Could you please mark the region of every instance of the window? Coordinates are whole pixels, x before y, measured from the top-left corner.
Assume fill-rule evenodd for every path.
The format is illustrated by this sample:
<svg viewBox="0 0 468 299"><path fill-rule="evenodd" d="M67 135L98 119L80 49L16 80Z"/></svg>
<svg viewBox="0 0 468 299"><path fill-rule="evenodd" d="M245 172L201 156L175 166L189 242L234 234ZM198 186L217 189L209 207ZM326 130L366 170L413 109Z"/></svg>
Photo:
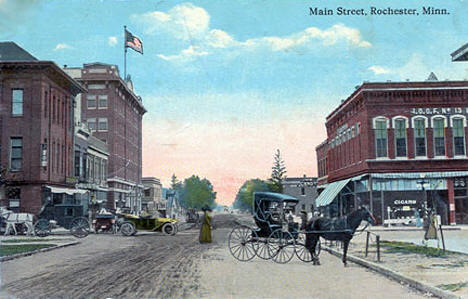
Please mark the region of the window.
<svg viewBox="0 0 468 299"><path fill-rule="evenodd" d="M434 144L435 156L443 156L445 155L445 151L444 124L444 119L438 118L433 120L433 124Z"/></svg>
<svg viewBox="0 0 468 299"><path fill-rule="evenodd" d="M426 156L426 141L425 124L425 120L423 119L416 119L414 122L414 126L415 146L415 155L418 156Z"/></svg>
<svg viewBox="0 0 468 299"><path fill-rule="evenodd" d="M375 133L376 143L376 156L379 157L387 157L387 121L385 120L376 120L375 125L375 130L374 128Z"/></svg>
<svg viewBox="0 0 468 299"><path fill-rule="evenodd" d="M406 157L407 155L406 140L406 120L404 119L399 119L395 120L395 126L394 131L395 139L396 153L396 157Z"/></svg>
<svg viewBox="0 0 468 299"><path fill-rule="evenodd" d="M108 129L108 127L107 118L99 118L98 129L100 131L107 131Z"/></svg>
<svg viewBox="0 0 468 299"><path fill-rule="evenodd" d="M95 109L96 107L96 95L87 95L87 108L90 109Z"/></svg>
<svg viewBox="0 0 468 299"><path fill-rule="evenodd" d="M20 137L12 137L10 141L11 145L10 158L10 168L12 171L16 171L21 170L22 166L22 153L23 147L22 138Z"/></svg>
<svg viewBox="0 0 468 299"><path fill-rule="evenodd" d="M108 96L106 95L100 95L98 96L99 108L107 108L107 102Z"/></svg>
<svg viewBox="0 0 468 299"><path fill-rule="evenodd" d="M87 122L88 127L90 131L96 131L96 119L92 118L90 119L88 119Z"/></svg>
<svg viewBox="0 0 468 299"><path fill-rule="evenodd" d="M23 114L23 90L21 89L13 89L12 92L12 115L15 116L22 116Z"/></svg>
<svg viewBox="0 0 468 299"><path fill-rule="evenodd" d="M150 197L150 189L145 189L144 192L145 197Z"/></svg>
<svg viewBox="0 0 468 299"><path fill-rule="evenodd" d="M455 118L457 119L453 119L452 127L453 131L454 155L465 155L465 136L464 132L463 119L459 118Z"/></svg>
<svg viewBox="0 0 468 299"><path fill-rule="evenodd" d="M47 118L48 110L48 93L49 92L45 91L44 98L44 118Z"/></svg>
<svg viewBox="0 0 468 299"><path fill-rule="evenodd" d="M81 151L77 150L75 152L75 171L74 176L77 177L81 177L81 171L80 173L81 167L81 161L80 152Z"/></svg>

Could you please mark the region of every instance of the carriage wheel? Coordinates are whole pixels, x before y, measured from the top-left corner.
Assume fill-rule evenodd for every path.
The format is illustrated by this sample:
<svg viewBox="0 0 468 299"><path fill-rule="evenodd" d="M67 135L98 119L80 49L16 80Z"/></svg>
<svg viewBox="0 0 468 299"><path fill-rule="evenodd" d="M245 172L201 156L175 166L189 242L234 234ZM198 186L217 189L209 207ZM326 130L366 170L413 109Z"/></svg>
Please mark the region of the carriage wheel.
<svg viewBox="0 0 468 299"><path fill-rule="evenodd" d="M44 237L48 236L51 232L50 226L49 224L49 220L45 219L39 219L34 225L34 233L35 235L40 237Z"/></svg>
<svg viewBox="0 0 468 299"><path fill-rule="evenodd" d="M271 258L278 263L286 263L291 260L295 253L295 241L292 235L288 231L284 231L280 228L272 232L269 237L267 241L268 246Z"/></svg>
<svg viewBox="0 0 468 299"><path fill-rule="evenodd" d="M228 243L229 249L234 258L240 261L249 261L255 256L256 252L254 247L254 243L258 240L256 232L247 227L244 226L234 227L229 236Z"/></svg>
<svg viewBox="0 0 468 299"><path fill-rule="evenodd" d="M262 259L266 260L271 259L271 257L267 241L267 238L257 238L256 242L253 243L255 251L255 254Z"/></svg>
<svg viewBox="0 0 468 299"><path fill-rule="evenodd" d="M306 235L302 233L298 233L298 238L296 244L296 248L295 252L297 257L302 261L305 262L309 262L313 261L313 257L312 255L306 247L305 245L305 241ZM320 247L318 243L316 249Z"/></svg>
<svg viewBox="0 0 468 299"><path fill-rule="evenodd" d="M122 223L120 227L120 232L125 236L130 236L135 234L136 233L136 229L132 222L128 222L130 221L126 221Z"/></svg>
<svg viewBox="0 0 468 299"><path fill-rule="evenodd" d="M172 236L176 234L176 229L175 225L169 222L167 223L165 223L162 228L162 232L168 235Z"/></svg>
<svg viewBox="0 0 468 299"><path fill-rule="evenodd" d="M80 218L75 218L71 223L70 227L70 231L72 235L78 238L82 238L86 237L89 233L90 231L90 227L89 223L87 219L83 217L78 217Z"/></svg>

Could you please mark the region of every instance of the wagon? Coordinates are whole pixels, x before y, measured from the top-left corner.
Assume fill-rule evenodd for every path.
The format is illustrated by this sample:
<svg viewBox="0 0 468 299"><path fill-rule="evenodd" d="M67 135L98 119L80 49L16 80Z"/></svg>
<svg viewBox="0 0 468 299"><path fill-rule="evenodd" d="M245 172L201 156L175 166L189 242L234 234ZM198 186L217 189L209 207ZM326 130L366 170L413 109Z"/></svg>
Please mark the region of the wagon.
<svg viewBox="0 0 468 299"><path fill-rule="evenodd" d="M255 192L253 203L253 217L257 227L253 228L244 225L240 225L234 228L229 235L228 242L229 249L233 257L241 261L247 261L252 259L256 256L266 260L271 259L278 263L288 263L295 255L301 260L305 262L311 262L313 257L305 246L305 232L300 230L299 223L293 221L291 213L295 208L299 201L297 198L283 194L268 192ZM319 255L320 247L317 245L315 255Z"/></svg>
<svg viewBox="0 0 468 299"><path fill-rule="evenodd" d="M137 231L141 230L146 231L157 231L162 232L167 235L175 235L178 230L177 226L178 220L171 218L165 218L153 216L138 216L130 214L120 214L121 218L119 222L120 231L123 235L128 236L135 235Z"/></svg>
<svg viewBox="0 0 468 299"><path fill-rule="evenodd" d="M72 235L78 238L83 238L89 235L90 230L90 226L88 220L84 217L75 217L64 229L68 229ZM40 218L34 225L34 231L35 235L41 237L45 237L51 234L52 229L56 228L57 224L57 221L44 218Z"/></svg>

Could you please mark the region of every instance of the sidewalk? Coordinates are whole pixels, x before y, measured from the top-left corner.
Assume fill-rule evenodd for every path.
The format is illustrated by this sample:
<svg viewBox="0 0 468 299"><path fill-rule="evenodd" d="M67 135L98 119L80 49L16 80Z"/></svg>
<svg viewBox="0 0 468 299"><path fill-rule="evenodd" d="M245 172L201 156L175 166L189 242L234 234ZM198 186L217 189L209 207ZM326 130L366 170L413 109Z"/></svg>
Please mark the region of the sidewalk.
<svg viewBox="0 0 468 299"><path fill-rule="evenodd" d="M398 226L375 226L369 227L370 232L371 231L422 231L423 229L422 227L410 226L406 226L400 225ZM446 229L447 231L452 230L468 230L468 225L464 224L460 225L443 225L442 228L445 232Z"/></svg>
<svg viewBox="0 0 468 299"><path fill-rule="evenodd" d="M368 256L365 256L366 238L366 233L359 234L354 237L350 244L348 253L353 256L380 265L408 278L429 286L452 292L456 296L464 296L468 298L468 255L462 253L448 252L444 255L437 256L439 252L433 249L426 250L424 247L416 247L394 242L392 243L384 243L383 240L401 241L397 232L388 231L388 233L384 232L386 230L374 230L375 233L380 235L381 246L380 251L380 262L377 262L376 236L371 234ZM437 253L432 255L426 254L429 251ZM342 249L334 247L337 251L342 252ZM423 249L425 253L416 252ZM420 246L421 243L414 243ZM409 250L410 247L416 250Z"/></svg>

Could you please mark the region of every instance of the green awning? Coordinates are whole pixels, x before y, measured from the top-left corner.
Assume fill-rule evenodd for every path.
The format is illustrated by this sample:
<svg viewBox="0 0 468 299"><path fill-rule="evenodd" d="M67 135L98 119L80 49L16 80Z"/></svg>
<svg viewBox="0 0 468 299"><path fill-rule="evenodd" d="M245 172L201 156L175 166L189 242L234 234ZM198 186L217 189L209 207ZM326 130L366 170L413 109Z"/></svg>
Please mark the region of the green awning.
<svg viewBox="0 0 468 299"><path fill-rule="evenodd" d="M316 207L325 206L331 203L334 199L339 193L347 184L351 179L351 178L339 181L328 184L328 185L324 191L316 198Z"/></svg>

